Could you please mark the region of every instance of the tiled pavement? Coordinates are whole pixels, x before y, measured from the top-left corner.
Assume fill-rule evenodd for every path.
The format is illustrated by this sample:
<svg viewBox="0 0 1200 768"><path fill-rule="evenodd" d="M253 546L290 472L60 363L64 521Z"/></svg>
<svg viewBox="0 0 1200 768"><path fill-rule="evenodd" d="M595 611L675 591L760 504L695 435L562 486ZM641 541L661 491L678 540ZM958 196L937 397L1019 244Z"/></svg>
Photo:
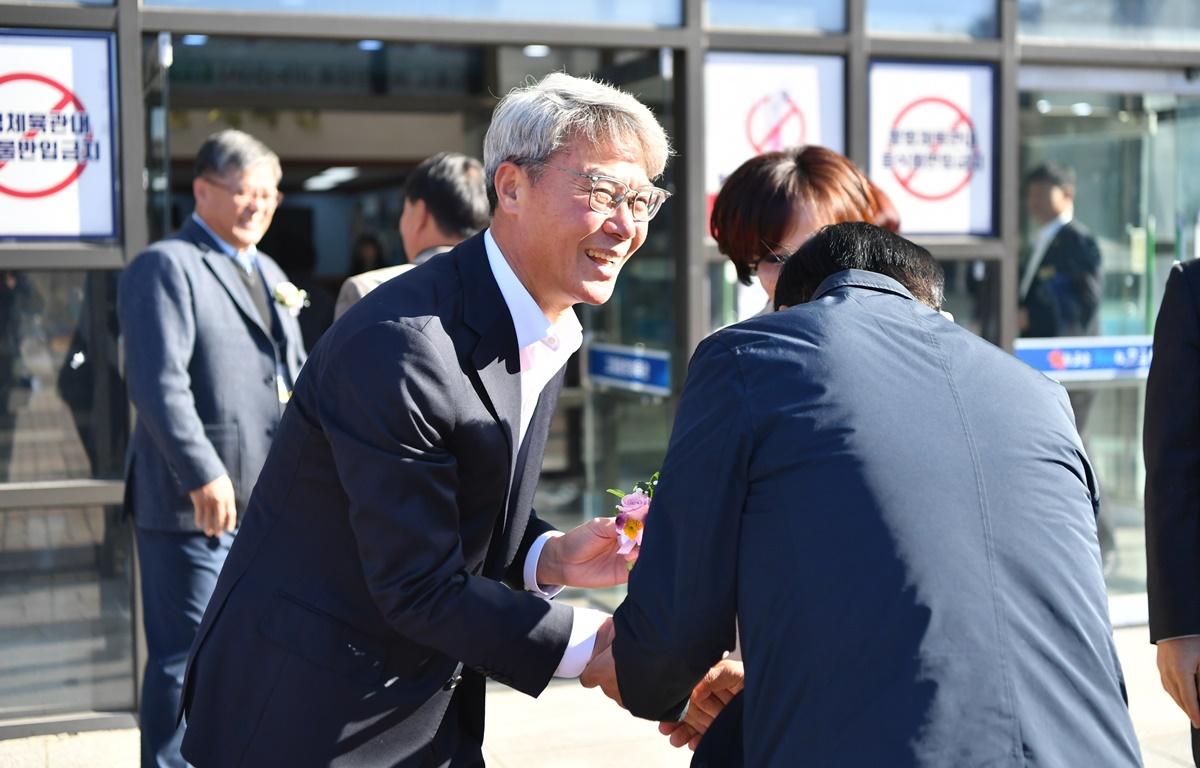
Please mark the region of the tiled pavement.
<svg viewBox="0 0 1200 768"><path fill-rule="evenodd" d="M488 701L488 765L495 768L607 768L611 766L646 766L668 768L687 766L689 753L670 748L651 723L634 720L610 704L599 691L585 690L571 682L554 683L537 701L501 686L492 686ZM1132 711L1147 768L1179 768L1191 765L1186 721L1158 685L1153 648L1147 643L1145 627L1117 630L1117 640L1128 683ZM8 768L120 768L137 765L137 731L132 729L0 741L0 764Z"/></svg>

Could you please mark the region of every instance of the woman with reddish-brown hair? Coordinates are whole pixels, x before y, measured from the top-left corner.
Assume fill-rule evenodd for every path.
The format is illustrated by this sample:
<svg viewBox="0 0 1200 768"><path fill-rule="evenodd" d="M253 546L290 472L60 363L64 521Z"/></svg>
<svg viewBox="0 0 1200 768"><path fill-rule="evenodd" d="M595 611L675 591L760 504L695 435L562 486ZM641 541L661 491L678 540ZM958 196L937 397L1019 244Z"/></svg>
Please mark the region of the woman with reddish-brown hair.
<svg viewBox="0 0 1200 768"><path fill-rule="evenodd" d="M757 276L768 297L767 307L773 306L775 283L783 262L811 235L826 225L845 222L866 221L896 232L899 228L899 217L890 200L845 156L823 147L810 145L760 155L746 161L728 177L716 198L710 220L710 231L717 243L719 251L733 261L742 284L750 285L752 276Z"/></svg>

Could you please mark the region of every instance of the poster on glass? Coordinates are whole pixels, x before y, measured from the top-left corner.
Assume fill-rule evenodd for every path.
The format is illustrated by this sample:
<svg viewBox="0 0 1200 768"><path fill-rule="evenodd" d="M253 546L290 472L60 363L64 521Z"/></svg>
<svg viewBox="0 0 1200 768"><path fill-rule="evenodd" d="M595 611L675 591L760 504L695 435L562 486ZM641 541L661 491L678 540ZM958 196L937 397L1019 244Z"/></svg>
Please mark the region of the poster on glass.
<svg viewBox="0 0 1200 768"><path fill-rule="evenodd" d="M118 235L115 173L113 37L112 33L0 31L0 240L52 240L113 239Z"/></svg>
<svg viewBox="0 0 1200 768"><path fill-rule="evenodd" d="M899 211L905 235L995 235L994 196L995 160L994 68L990 64L872 61L869 73L869 177L889 195Z"/></svg>

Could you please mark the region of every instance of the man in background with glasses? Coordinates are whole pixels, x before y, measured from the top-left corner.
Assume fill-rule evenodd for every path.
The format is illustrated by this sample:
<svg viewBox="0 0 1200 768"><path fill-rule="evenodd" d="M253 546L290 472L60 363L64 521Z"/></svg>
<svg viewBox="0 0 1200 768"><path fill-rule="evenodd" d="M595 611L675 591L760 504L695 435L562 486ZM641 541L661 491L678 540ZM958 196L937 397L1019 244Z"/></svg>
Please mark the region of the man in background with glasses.
<svg viewBox="0 0 1200 768"><path fill-rule="evenodd" d="M254 137L233 129L210 135L197 154L193 187L195 210L179 232L146 248L129 266L119 282L118 311L124 347L126 385L138 415L126 462L126 509L134 514L148 652L140 709L143 766L184 766L179 747L184 733L176 718L187 654L267 453L304 355L297 315L303 303L277 264L255 247L267 230L281 198L277 188L281 173L278 157Z"/></svg>

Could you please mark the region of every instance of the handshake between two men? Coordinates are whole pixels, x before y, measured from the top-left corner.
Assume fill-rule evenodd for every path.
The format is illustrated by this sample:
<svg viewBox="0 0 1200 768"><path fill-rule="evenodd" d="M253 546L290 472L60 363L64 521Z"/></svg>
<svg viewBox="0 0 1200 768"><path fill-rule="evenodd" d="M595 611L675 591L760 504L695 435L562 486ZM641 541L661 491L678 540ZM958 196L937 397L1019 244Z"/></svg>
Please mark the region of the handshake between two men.
<svg viewBox="0 0 1200 768"><path fill-rule="evenodd" d="M563 584L586 588L615 586L626 582L641 550L636 547L623 554L619 545L620 533L612 518L597 518L565 534L547 541L537 562L537 580L539 584ZM715 719L743 688L744 670L741 660L723 659L712 666L694 686L683 710L676 719L660 722L660 730L675 747L688 746L694 750ZM612 650L617 628L612 618L607 616L596 631L590 658L579 679L586 688L598 687L617 704L624 707L618 682L617 667Z"/></svg>

